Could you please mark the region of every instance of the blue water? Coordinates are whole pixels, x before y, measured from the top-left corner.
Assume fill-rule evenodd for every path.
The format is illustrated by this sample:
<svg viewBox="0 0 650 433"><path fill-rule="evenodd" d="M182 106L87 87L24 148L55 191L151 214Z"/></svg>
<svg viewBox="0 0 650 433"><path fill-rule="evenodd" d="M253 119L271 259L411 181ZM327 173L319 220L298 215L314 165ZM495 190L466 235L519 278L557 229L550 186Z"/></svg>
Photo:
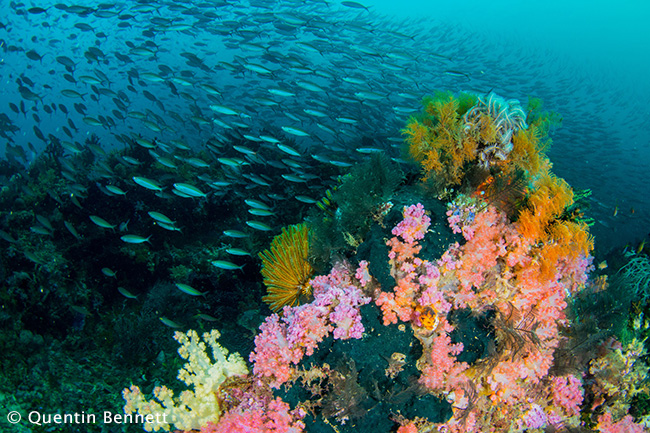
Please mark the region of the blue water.
<svg viewBox="0 0 650 433"><path fill-rule="evenodd" d="M67 13L53 7L57 2L37 4L48 11L39 15L25 11L33 5L3 7L2 45L17 49L1 52L3 90L7 101L21 102L16 81L23 74L36 83L33 89L47 103L65 103L71 115L43 113L39 105L26 100L27 115L17 115L6 107L2 108L20 130L15 141L26 149L29 142L39 152L45 144L34 136L33 127L68 140L62 129L70 118L80 130L71 141L83 142L84 135L139 134L151 137L158 135L131 118L117 122L113 129L85 125L72 104L81 102L88 107L85 116L110 115L115 108L110 96L101 95L97 102L87 100L93 93L88 84L66 82L63 66L54 59L63 54L78 61L74 77L100 70L111 80L110 90L127 92L130 101L128 111L151 111L153 118L169 122L173 129L161 132L163 139L180 138L195 146L220 129L202 127L185 129L161 107L179 114L181 120L198 113L209 121L213 118L205 92L195 86L175 85L180 95L171 95L164 84L133 79L133 73L158 72L161 64L177 74L184 71L193 82L211 83L222 92L220 100L251 116L250 123L259 130L273 130L286 123L285 113L295 113L308 131L318 119L306 118L301 110L319 98L319 107L329 115L328 125L341 126L332 118L345 115L362 120L350 134L369 129L380 135L396 138L407 117L390 111L392 103L418 108L416 101L390 97L400 88L419 97L436 89L488 91L523 100L532 95L543 99L546 108L559 112L565 120L549 153L556 172L575 187L593 190L594 205L590 211L597 222L592 230L603 249L637 243L648 233L650 209L645 190L645 175L650 163L648 131L650 124L650 86L644 76L650 64L650 33L647 28L650 7L633 1L614 5L604 2L573 2L568 5L555 1L524 5L514 2L405 2L367 1L367 10L315 3L296 10L308 14L310 10L339 11L326 25L340 30L328 41L328 28L292 34L274 34L267 23L256 24L256 13L285 13L293 10L290 3L280 6L265 2L240 24L248 33L229 33L227 21L236 21L246 14L246 5L236 8L234 13L224 6L213 7L215 16L200 23L179 10L192 4L154 3L161 11L133 13L131 19ZM255 46L246 48L238 46L244 40L292 51L313 67L328 72L328 77L309 74L306 78L328 89L327 95L297 89L297 98L290 101L277 96L278 107L261 107L255 98L268 98L267 88L276 84L294 90L304 75L287 70L286 60L267 62ZM359 36L358 42L381 52L405 50L416 59L394 61L405 73L382 70L382 63L349 48ZM360 88L339 81L344 75L368 80L370 89L387 96L386 106L371 102L372 111L350 99ZM134 62L127 64L117 59L115 53L129 54L133 46L153 42L159 51L155 58L130 55ZM335 47L328 55L288 47L295 41L314 42ZM272 77L242 69L240 58L264 64L276 71ZM190 25L190 30L164 32L148 21L152 18ZM206 71L187 66L188 58L178 55L182 52L193 53L209 67ZM84 54L93 45L107 55L98 62L85 59ZM379 32L383 28L414 36L412 40L400 40ZM443 75L446 69L458 70L471 76L469 81ZM75 89L85 96L83 100L61 96L62 89ZM40 61L29 60L24 53L32 49L44 58ZM158 106L142 95L144 89L158 96ZM299 146L311 149L319 143L298 139ZM237 73L219 66L219 61L238 66ZM106 7L110 13L128 13L129 4L123 9ZM341 19L366 26L351 29ZM433 52L451 58L451 62L430 56ZM122 144L106 139L103 144L108 148ZM79 24L92 25L92 31L74 26ZM137 93L125 90L130 80ZM211 25L227 23L215 32ZM395 142L393 156L400 156ZM357 63L349 62L348 51ZM346 141L340 135L334 141Z"/></svg>

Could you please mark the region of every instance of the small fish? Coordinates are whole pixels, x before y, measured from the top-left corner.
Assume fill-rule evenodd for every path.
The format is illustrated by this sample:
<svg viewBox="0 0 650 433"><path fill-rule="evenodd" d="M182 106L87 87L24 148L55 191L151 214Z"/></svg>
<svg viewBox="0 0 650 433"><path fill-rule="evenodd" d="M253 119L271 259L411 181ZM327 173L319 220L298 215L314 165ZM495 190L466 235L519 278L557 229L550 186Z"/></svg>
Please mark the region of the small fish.
<svg viewBox="0 0 650 433"><path fill-rule="evenodd" d="M238 112L228 107L220 105L213 104L208 107L213 111L221 114L230 115L236 115L241 114Z"/></svg>
<svg viewBox="0 0 650 433"><path fill-rule="evenodd" d="M256 216L271 216L275 215L275 213L269 210L253 208L248 210L248 214L249 213Z"/></svg>
<svg viewBox="0 0 650 433"><path fill-rule="evenodd" d="M249 235L245 233L238 230L225 230L222 232L225 236L235 238L245 238L249 236Z"/></svg>
<svg viewBox="0 0 650 433"><path fill-rule="evenodd" d="M295 157L300 157L301 155L300 153L291 147L287 145L285 145L281 143L276 143L277 147L283 152Z"/></svg>
<svg viewBox="0 0 650 433"><path fill-rule="evenodd" d="M175 183L173 185L176 190L190 197L205 197L208 195L203 192L195 186L185 183Z"/></svg>
<svg viewBox="0 0 650 433"><path fill-rule="evenodd" d="M158 212L153 211L149 211L148 214L151 218L159 222L160 222L172 225L175 224L172 220L163 214Z"/></svg>
<svg viewBox="0 0 650 433"><path fill-rule="evenodd" d="M106 185L106 189L113 194L118 195L126 195L126 192L124 191L120 188L114 185Z"/></svg>
<svg viewBox="0 0 650 433"><path fill-rule="evenodd" d="M232 167L238 167L246 163L242 160L234 158L225 158L221 157L216 160L221 164Z"/></svg>
<svg viewBox="0 0 650 433"><path fill-rule="evenodd" d="M54 231L53 227L50 222L49 219L41 215L37 214L36 213L35 217L39 223L51 232L52 231Z"/></svg>
<svg viewBox="0 0 650 433"><path fill-rule="evenodd" d="M127 298L132 299L136 299L137 301L137 295L132 294L131 292L124 288L120 286L119 288L118 286L118 290L121 294Z"/></svg>
<svg viewBox="0 0 650 433"><path fill-rule="evenodd" d="M262 222L258 221L246 221L246 225L254 229L262 231L269 231L273 229L268 225Z"/></svg>
<svg viewBox="0 0 650 433"><path fill-rule="evenodd" d="M613 213L613 215L615 218L618 214L619 209L618 206L616 206Z"/></svg>
<svg viewBox="0 0 650 433"><path fill-rule="evenodd" d="M272 71L258 64L251 63L243 64L244 68L257 73L266 75L271 74L272 74Z"/></svg>
<svg viewBox="0 0 650 433"><path fill-rule="evenodd" d="M119 231L122 232L128 231L128 224L130 221L130 219L124 222L120 223L119 227Z"/></svg>
<svg viewBox="0 0 650 433"><path fill-rule="evenodd" d="M270 210L270 207L266 204L258 200L252 199L245 199L244 201L248 206L259 209Z"/></svg>
<svg viewBox="0 0 650 433"><path fill-rule="evenodd" d="M365 154L381 153L384 152L384 149L371 147L359 147L361 148L356 148L355 150L360 153Z"/></svg>
<svg viewBox="0 0 650 433"><path fill-rule="evenodd" d="M306 180L296 175L288 174L282 174L281 177L283 177L285 180L296 183L301 183L306 182Z"/></svg>
<svg viewBox="0 0 650 433"><path fill-rule="evenodd" d="M210 94L214 95L218 95L222 94L213 86L208 84L200 84L199 87L200 87L204 90Z"/></svg>
<svg viewBox="0 0 650 433"><path fill-rule="evenodd" d="M321 87L314 83L307 81L296 81L296 85L306 90L316 92L325 92L325 90Z"/></svg>
<svg viewBox="0 0 650 433"><path fill-rule="evenodd" d="M296 195L294 198L299 201L303 203L309 204L313 204L317 202L318 201L310 197L302 195Z"/></svg>
<svg viewBox="0 0 650 433"><path fill-rule="evenodd" d="M82 238L71 223L67 221L63 221L65 226L68 230L77 240L81 240Z"/></svg>
<svg viewBox="0 0 650 433"><path fill-rule="evenodd" d="M105 267L101 269L101 270L103 274L109 277L116 278L116 272L111 269L107 267Z"/></svg>
<svg viewBox="0 0 650 433"><path fill-rule="evenodd" d="M250 256L252 255L248 252L242 249L238 248L226 248L225 252L226 251L229 254L237 256Z"/></svg>
<svg viewBox="0 0 650 433"><path fill-rule="evenodd" d="M160 319L159 320L165 325L172 328L182 328L182 325L178 324L178 323L171 320L163 316L162 316L158 318Z"/></svg>
<svg viewBox="0 0 650 433"><path fill-rule="evenodd" d="M244 146L236 145L232 145L233 149L241 153L249 155L255 155L257 152L251 149Z"/></svg>
<svg viewBox="0 0 650 433"><path fill-rule="evenodd" d="M155 73L147 72L143 73L140 73L140 77L148 81L153 82L164 82L165 80L163 77Z"/></svg>
<svg viewBox="0 0 650 433"><path fill-rule="evenodd" d="M159 183L153 180L142 177L135 176L132 178L135 183L145 188L150 190L162 192L163 190Z"/></svg>
<svg viewBox="0 0 650 433"><path fill-rule="evenodd" d="M366 91L364 92L357 92L354 94L357 98L362 99L373 101L377 101L379 100L386 99L384 96L374 92Z"/></svg>
<svg viewBox="0 0 650 433"><path fill-rule="evenodd" d="M282 89L278 88L272 88L267 90L270 93L278 96L289 97L295 96L295 93Z"/></svg>
<svg viewBox="0 0 650 433"><path fill-rule="evenodd" d="M82 306L71 305L70 308L74 311L84 316L89 316L91 315L90 311L86 308Z"/></svg>
<svg viewBox="0 0 650 433"><path fill-rule="evenodd" d="M207 293L205 292L201 292L190 286L186 284L180 283L175 283L176 287L181 291L192 296L203 296Z"/></svg>
<svg viewBox="0 0 650 433"><path fill-rule="evenodd" d="M636 253L639 254L642 252L645 246L646 242L645 238L639 245L636 250Z"/></svg>
<svg viewBox="0 0 650 433"><path fill-rule="evenodd" d="M116 225L113 225L107 222L107 221L100 217L95 215L94 215L89 216L89 217L93 223L102 228L108 229L115 230Z"/></svg>
<svg viewBox="0 0 650 433"><path fill-rule="evenodd" d="M177 231L182 233L182 230L174 225L172 224L168 224L163 222L157 221L155 224L160 227L166 230L171 231Z"/></svg>
<svg viewBox="0 0 650 433"><path fill-rule="evenodd" d="M0 238L10 243L15 243L18 241L14 238L8 233L4 231L0 230Z"/></svg>
<svg viewBox="0 0 650 433"><path fill-rule="evenodd" d="M292 135L304 137L310 136L310 134L298 128L286 126L282 126L281 129L287 133Z"/></svg>
<svg viewBox="0 0 650 433"><path fill-rule="evenodd" d="M27 11L32 14L41 14L46 12L48 8L34 7L31 8Z"/></svg>
<svg viewBox="0 0 650 433"><path fill-rule="evenodd" d="M345 124L355 124L359 122L355 119L347 117L339 116L341 117L336 117L335 120Z"/></svg>
<svg viewBox="0 0 650 433"><path fill-rule="evenodd" d="M187 159L186 162L196 168L205 168L210 167L210 164L199 158L193 157Z"/></svg>
<svg viewBox="0 0 650 433"><path fill-rule="evenodd" d="M463 77L468 79L469 80L471 79L470 75L466 73L460 71L454 70L447 70L443 72L447 75L457 77Z"/></svg>
<svg viewBox="0 0 650 433"><path fill-rule="evenodd" d="M260 135L259 137L261 140L266 142L275 144L280 143L280 139L279 141L277 138L267 135Z"/></svg>
<svg viewBox="0 0 650 433"><path fill-rule="evenodd" d="M31 232L41 235L52 236L53 236L53 233L46 228L41 226L33 226L29 228Z"/></svg>
<svg viewBox="0 0 650 433"><path fill-rule="evenodd" d="M156 148L156 144L152 141L148 139L140 137L139 137L135 139L135 140L137 144L145 148L152 149Z"/></svg>
<svg viewBox="0 0 650 433"><path fill-rule="evenodd" d="M344 6L355 9L363 9L367 10L369 9L365 6L357 2L351 1L343 1L340 3Z"/></svg>
<svg viewBox="0 0 650 433"><path fill-rule="evenodd" d="M327 114L321 111L310 109L303 109L304 112L312 116L319 117L323 117L321 118L327 117Z"/></svg>
<svg viewBox="0 0 650 433"><path fill-rule="evenodd" d="M136 166L141 164L141 162L135 158L132 157L127 155L122 155L124 156L121 156L122 161L126 162L128 165L132 165Z"/></svg>
<svg viewBox="0 0 650 433"><path fill-rule="evenodd" d="M229 261L219 260L215 260L211 262L213 266L214 266L221 269L228 270L233 270L237 269L242 270L244 266L245 265L239 266Z"/></svg>
<svg viewBox="0 0 650 433"><path fill-rule="evenodd" d="M151 234L150 236L145 238L141 236L129 234L130 235L124 235L120 238L123 242L127 243L136 244L140 244L146 242L150 243L149 239L151 238Z"/></svg>
<svg viewBox="0 0 650 433"><path fill-rule="evenodd" d="M599 270L603 270L607 268L608 266L608 264L606 260L604 260L598 264L598 268Z"/></svg>
<svg viewBox="0 0 650 433"><path fill-rule="evenodd" d="M61 92L61 94L67 97L74 98L79 98L83 100L83 96L86 94L81 94L78 92L74 90L70 89L63 89Z"/></svg>
<svg viewBox="0 0 650 433"><path fill-rule="evenodd" d="M23 253L26 258L36 264L41 266L45 264L46 262L34 253L35 252L29 251L24 251Z"/></svg>

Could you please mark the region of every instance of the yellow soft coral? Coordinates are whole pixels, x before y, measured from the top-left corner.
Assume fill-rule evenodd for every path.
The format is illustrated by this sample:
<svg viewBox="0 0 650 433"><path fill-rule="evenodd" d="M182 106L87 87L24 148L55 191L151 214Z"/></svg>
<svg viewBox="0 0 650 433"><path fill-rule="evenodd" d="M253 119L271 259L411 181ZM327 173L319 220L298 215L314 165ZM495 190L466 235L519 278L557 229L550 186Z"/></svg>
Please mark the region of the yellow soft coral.
<svg viewBox="0 0 650 433"><path fill-rule="evenodd" d="M220 401L220 388L229 377L247 375L248 371L244 359L237 353L229 354L217 341L221 334L216 330L203 334L202 342L196 331L191 330L186 333L176 332L174 337L181 345L178 351L181 357L188 362L179 370L178 378L194 390L184 390L178 398L174 398L173 391L163 385L154 388L155 399L146 400L138 387L133 385L123 391L123 396L126 401L124 408L125 413L143 421L145 431L169 431L171 426L179 430L187 430L198 429L209 421L215 422L221 416ZM213 361L206 351L206 342L211 348Z"/></svg>
<svg viewBox="0 0 650 433"><path fill-rule="evenodd" d="M474 158L476 147L472 141L465 142L461 139L462 131L459 112L459 99L449 93L440 93L426 103L425 114L419 118L413 117L402 132L406 137L409 156L422 165L424 181L436 179L443 184L459 184L463 173L462 168L464 163Z"/></svg>

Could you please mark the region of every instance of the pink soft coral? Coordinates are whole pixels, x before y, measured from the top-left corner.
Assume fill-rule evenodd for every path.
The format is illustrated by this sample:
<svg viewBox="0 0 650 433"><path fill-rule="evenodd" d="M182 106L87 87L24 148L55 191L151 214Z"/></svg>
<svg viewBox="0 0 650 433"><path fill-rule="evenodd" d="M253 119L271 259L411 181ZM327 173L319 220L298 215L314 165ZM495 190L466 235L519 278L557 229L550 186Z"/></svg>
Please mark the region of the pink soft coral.
<svg viewBox="0 0 650 433"><path fill-rule="evenodd" d="M279 397L274 400L271 400L266 407L239 407L224 414L217 424L209 423L199 431L202 433L302 433L305 426L295 411L291 412L288 404L282 401Z"/></svg>
<svg viewBox="0 0 650 433"><path fill-rule="evenodd" d="M582 381L574 375L554 377L551 380L551 396L552 394L554 404L562 408L570 416L578 415L580 411L580 405L582 404L584 393L582 386Z"/></svg>
<svg viewBox="0 0 650 433"><path fill-rule="evenodd" d="M643 433L647 431L642 424L634 423L633 417L630 415L626 415L615 423L610 412L606 412L598 417L598 423L597 427L599 432L604 433Z"/></svg>
<svg viewBox="0 0 650 433"><path fill-rule="evenodd" d="M329 321L333 327L333 338L338 339L361 338L365 329L361 321L360 307L370 302L372 298L364 296L359 286L363 286L363 282L352 276L344 264L337 264L329 275L314 278L311 282L314 292L314 299L313 304L321 308L326 308L329 313ZM370 279L366 264L365 269L360 276L364 278ZM359 269L364 269L362 264Z"/></svg>
<svg viewBox="0 0 650 433"><path fill-rule="evenodd" d="M451 339L446 333L442 333L434 338L431 345L427 364L423 369L423 374L420 380L425 386L435 391L449 391L453 390L461 383L466 380L461 373L469 367L467 363L460 363L456 361L456 356L463 351L463 343L452 344Z"/></svg>
<svg viewBox="0 0 650 433"><path fill-rule="evenodd" d="M404 207L403 214L404 218L392 231L393 235L402 237L406 243L412 243L416 240L423 239L430 225L430 219L427 215L422 204L419 203L408 207Z"/></svg>
<svg viewBox="0 0 650 433"><path fill-rule="evenodd" d="M398 428L397 433L418 433L418 431L417 427L414 422L410 422L404 425L403 425Z"/></svg>
<svg viewBox="0 0 650 433"><path fill-rule="evenodd" d="M254 364L253 370L254 374L269 381L270 386L276 388L289 380L294 370L294 365L299 363L303 357L312 355L320 342L332 332L337 339L361 338L364 331L359 310L360 307L370 302L370 298L363 295L358 282L350 273L346 266L339 264L334 267L329 275L316 277L310 282L315 297L312 302L295 307L284 306L282 319L276 314L271 315L260 327L260 332L255 339L255 348L249 358Z"/></svg>
<svg viewBox="0 0 650 433"><path fill-rule="evenodd" d="M280 317L276 314L271 314L260 327L260 332L255 338L255 349L250 355L249 360L254 363L253 371L255 375L270 378L270 386L277 388L282 384L289 380L292 370L291 364L296 364L303 358L303 353L300 347L297 347L288 341L286 326L280 322Z"/></svg>

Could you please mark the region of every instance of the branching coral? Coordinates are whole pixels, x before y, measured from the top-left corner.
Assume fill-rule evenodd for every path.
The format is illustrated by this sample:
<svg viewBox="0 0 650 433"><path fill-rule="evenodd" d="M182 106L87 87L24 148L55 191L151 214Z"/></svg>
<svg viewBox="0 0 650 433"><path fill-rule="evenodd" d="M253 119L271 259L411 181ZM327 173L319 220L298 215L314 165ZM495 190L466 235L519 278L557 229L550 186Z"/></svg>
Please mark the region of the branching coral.
<svg viewBox="0 0 650 433"><path fill-rule="evenodd" d="M262 299L269 305L272 310L277 312L287 305L292 306L298 304L300 296L310 294L311 290L308 281L313 271L311 264L307 261L309 250L309 226L305 223L282 228L282 233L274 238L269 249L263 251L258 255L262 260L262 273L268 294Z"/></svg>

